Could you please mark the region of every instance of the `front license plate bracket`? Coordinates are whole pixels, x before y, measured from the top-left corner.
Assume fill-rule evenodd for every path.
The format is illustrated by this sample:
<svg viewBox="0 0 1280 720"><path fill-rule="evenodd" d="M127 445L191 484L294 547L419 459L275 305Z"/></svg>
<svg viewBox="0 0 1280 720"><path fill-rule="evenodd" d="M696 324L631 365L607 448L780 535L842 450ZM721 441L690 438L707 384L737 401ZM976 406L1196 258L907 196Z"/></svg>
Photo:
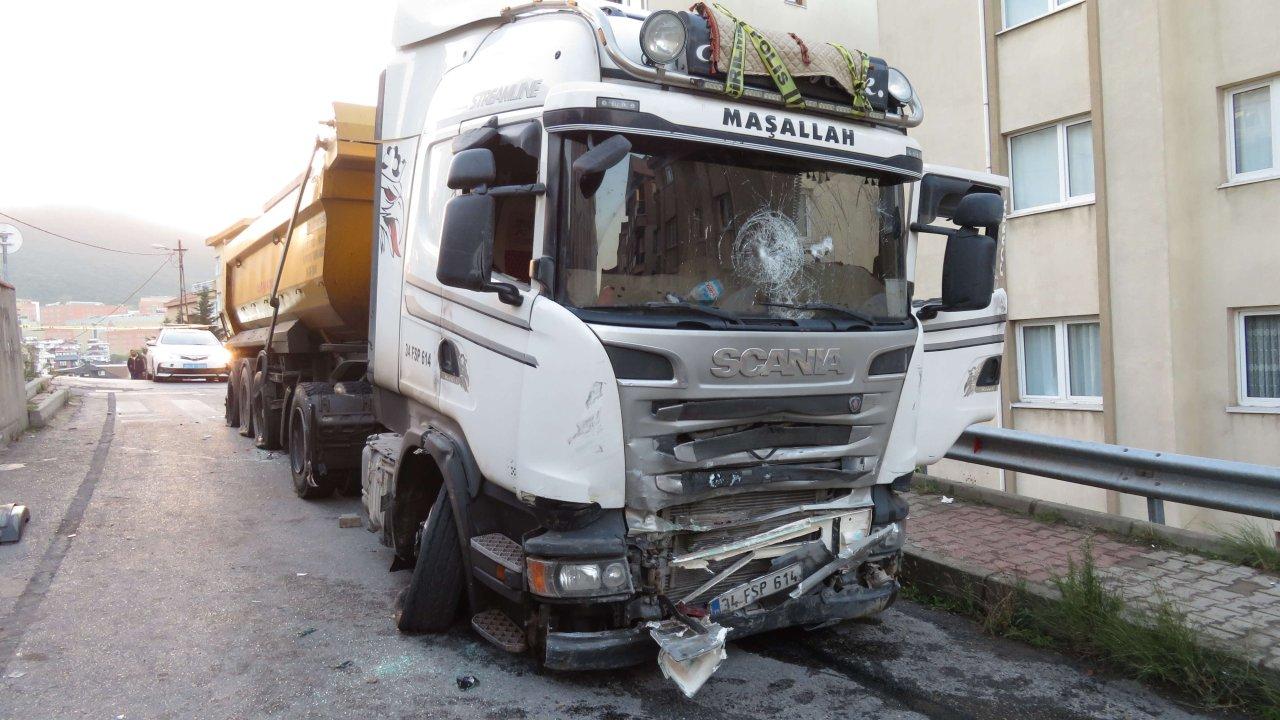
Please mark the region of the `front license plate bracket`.
<svg viewBox="0 0 1280 720"><path fill-rule="evenodd" d="M714 616L743 609L770 595L781 592L801 583L803 579L802 563L794 563L788 566L756 578L740 585L712 599L708 604L709 613Z"/></svg>

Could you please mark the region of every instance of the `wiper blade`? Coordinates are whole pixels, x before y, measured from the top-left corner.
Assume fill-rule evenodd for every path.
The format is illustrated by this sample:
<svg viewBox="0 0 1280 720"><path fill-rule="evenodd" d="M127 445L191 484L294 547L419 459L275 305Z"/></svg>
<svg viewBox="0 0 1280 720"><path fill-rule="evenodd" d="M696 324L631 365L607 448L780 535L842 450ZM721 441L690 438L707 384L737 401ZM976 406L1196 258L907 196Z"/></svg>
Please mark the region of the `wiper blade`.
<svg viewBox="0 0 1280 720"><path fill-rule="evenodd" d="M811 303L756 302L757 305L769 307L777 307L797 310L818 311L825 311L834 313L872 325L880 324L884 322L873 317L848 308L828 303L815 302Z"/></svg>
<svg viewBox="0 0 1280 720"><path fill-rule="evenodd" d="M707 315L735 324L741 324L740 318L733 313L710 306L684 302L661 302L656 301L640 304L608 305L599 305L587 306L582 309L596 311L655 311L659 312L674 311L684 311Z"/></svg>

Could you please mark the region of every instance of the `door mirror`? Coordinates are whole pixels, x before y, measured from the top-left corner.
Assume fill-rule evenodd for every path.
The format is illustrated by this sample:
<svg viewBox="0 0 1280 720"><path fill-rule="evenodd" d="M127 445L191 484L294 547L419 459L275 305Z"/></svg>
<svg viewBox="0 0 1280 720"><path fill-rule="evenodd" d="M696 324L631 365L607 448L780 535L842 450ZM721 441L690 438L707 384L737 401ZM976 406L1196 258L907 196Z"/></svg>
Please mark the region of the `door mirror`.
<svg viewBox="0 0 1280 720"><path fill-rule="evenodd" d="M443 285L481 292L496 292L502 301L514 305L520 305L523 299L514 284L490 282L493 263L496 217L496 199L490 194L468 194L455 197L448 202L445 209L436 277Z"/></svg>
<svg viewBox="0 0 1280 720"><path fill-rule="evenodd" d="M614 135L595 145L574 162L572 168L574 177L584 198L592 198L599 188L607 171L629 156L632 145L623 135Z"/></svg>
<svg viewBox="0 0 1280 720"><path fill-rule="evenodd" d="M451 164L447 181L447 185L450 189L459 190L471 190L482 186L491 185L496 177L496 168L494 156L491 150L483 148L476 148L461 151L455 155Z"/></svg>
<svg viewBox="0 0 1280 720"><path fill-rule="evenodd" d="M970 227L962 227L949 236L944 256L942 284L942 309L948 311L983 309L989 305L995 288L995 266L997 243L995 239Z"/></svg>
<svg viewBox="0 0 1280 720"><path fill-rule="evenodd" d="M147 339L145 342L145 346L149 347L153 347L156 345L156 341L153 337L152 339Z"/></svg>

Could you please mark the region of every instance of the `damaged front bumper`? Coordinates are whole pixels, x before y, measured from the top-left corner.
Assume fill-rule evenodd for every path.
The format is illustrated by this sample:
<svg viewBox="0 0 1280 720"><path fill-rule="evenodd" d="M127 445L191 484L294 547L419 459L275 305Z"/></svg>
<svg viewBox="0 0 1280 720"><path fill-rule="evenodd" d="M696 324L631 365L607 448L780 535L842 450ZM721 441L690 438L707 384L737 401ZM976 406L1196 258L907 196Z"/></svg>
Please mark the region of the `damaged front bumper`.
<svg viewBox="0 0 1280 720"><path fill-rule="evenodd" d="M852 583L839 590L825 588L799 598L791 599L772 609L747 609L715 617L715 623L728 629L728 640L789 627L813 625L872 616L891 606L898 594L899 586L896 580L879 588L868 588ZM592 632L551 632L546 635L545 666L557 670L597 670L623 668L652 660L659 650L644 623L630 628Z"/></svg>

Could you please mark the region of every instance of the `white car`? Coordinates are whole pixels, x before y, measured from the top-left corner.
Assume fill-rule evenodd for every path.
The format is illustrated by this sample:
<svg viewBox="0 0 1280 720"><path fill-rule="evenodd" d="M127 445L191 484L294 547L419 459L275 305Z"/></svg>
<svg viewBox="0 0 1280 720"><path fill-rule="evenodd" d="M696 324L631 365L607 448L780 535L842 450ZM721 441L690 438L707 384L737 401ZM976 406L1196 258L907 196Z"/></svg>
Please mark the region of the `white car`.
<svg viewBox="0 0 1280 720"><path fill-rule="evenodd" d="M209 330L195 328L164 328L156 339L147 341L145 378L159 381L171 379L200 378L211 380L228 381L230 370L231 354Z"/></svg>

